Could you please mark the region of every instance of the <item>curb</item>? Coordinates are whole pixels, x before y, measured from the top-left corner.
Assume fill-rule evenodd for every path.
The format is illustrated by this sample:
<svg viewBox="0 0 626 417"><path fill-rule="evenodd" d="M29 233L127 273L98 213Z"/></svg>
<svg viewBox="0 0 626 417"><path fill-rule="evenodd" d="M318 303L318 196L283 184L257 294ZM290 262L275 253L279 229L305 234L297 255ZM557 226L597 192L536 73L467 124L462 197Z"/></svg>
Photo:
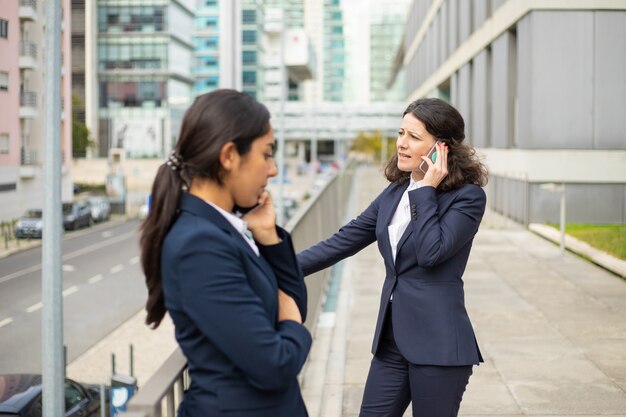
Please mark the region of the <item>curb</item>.
<svg viewBox="0 0 626 417"><path fill-rule="evenodd" d="M587 258L596 264L621 277L626 279L626 262L607 253L597 249L582 241L576 238L566 234L565 237L565 247L572 252ZM544 238L557 244L560 244L560 231L543 224L532 223L528 225L529 230Z"/></svg>

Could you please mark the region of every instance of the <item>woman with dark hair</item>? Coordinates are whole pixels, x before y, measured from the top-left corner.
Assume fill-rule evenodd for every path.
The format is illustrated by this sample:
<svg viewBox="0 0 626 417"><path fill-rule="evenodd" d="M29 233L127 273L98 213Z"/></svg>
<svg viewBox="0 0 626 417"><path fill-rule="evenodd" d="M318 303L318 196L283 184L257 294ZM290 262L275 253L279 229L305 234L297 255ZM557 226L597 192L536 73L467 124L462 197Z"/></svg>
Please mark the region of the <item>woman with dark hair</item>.
<svg viewBox="0 0 626 417"><path fill-rule="evenodd" d="M464 121L458 111L442 100L427 97L411 103L404 113L396 144L397 152L386 165L385 174L390 184L370 205L365 211L329 238L298 254L298 260L306 276L354 254L376 241L383 257L386 272L372 349L373 356L359 416L400 417L412 401L413 416L448 417L457 415L462 397L474 365L483 361L465 307L462 275L468 259L474 235L477 231L485 209L485 194L481 187L487 183L487 173L472 147L464 143ZM435 158L426 157L430 150L436 151Z"/></svg>
<svg viewBox="0 0 626 417"><path fill-rule="evenodd" d="M179 408L179 416L249 416L307 416L297 379L311 345L311 336L302 323L306 315L306 290L289 235L275 224L275 213L271 198L265 190L269 178L278 174L273 155L275 144L268 110L250 96L233 90L218 90L198 97L185 114L179 139L170 157L159 169L153 184L151 209L141 228L141 261L148 289L147 324L157 328L167 311L174 322L176 338L187 360L191 383ZM255 207L242 218L233 214L235 207Z"/></svg>

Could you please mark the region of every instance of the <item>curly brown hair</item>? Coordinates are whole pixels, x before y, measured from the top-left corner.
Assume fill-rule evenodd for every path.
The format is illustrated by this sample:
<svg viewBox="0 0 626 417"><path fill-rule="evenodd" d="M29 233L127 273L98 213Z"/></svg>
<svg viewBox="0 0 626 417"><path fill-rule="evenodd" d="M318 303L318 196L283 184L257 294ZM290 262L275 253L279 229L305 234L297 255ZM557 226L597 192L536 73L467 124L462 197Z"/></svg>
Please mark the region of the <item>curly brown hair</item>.
<svg viewBox="0 0 626 417"><path fill-rule="evenodd" d="M410 113L424 124L427 131L437 139L445 143L448 147L448 174L437 188L441 191L449 191L469 183L484 186L488 183L488 171L472 146L462 142L465 138L464 130L465 126L463 118L457 110L445 101L435 98L422 98L410 103L403 115ZM408 181L411 173L397 168L398 158L397 153L390 158L385 167L384 173L388 181L396 183L400 185Z"/></svg>

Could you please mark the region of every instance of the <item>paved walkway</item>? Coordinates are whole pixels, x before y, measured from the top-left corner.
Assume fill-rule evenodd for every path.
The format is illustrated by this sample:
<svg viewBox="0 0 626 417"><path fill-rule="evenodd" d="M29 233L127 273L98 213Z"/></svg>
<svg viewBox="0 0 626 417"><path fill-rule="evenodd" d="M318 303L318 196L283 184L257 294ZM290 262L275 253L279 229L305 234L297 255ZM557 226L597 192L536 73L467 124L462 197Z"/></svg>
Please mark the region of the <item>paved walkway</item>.
<svg viewBox="0 0 626 417"><path fill-rule="evenodd" d="M557 246L494 215L487 215L477 236L465 275L466 303L486 362L475 369L461 407L461 416L619 416L626 417L626 282L570 253L561 254ZM350 417L357 416L371 356L370 349L384 271L383 262L374 244L344 263L336 312L324 315L317 330L309 365L303 376L303 390L311 417ZM356 212L362 210L384 186L381 175L372 169L359 171L356 181Z"/></svg>

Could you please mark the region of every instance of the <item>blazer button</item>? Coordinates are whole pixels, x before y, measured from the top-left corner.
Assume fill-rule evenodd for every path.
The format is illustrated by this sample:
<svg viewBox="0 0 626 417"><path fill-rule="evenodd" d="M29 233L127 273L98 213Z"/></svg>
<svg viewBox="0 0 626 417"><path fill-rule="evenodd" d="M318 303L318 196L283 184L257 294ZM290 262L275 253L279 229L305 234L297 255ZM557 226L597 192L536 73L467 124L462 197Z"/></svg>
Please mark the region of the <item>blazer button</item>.
<svg viewBox="0 0 626 417"><path fill-rule="evenodd" d="M411 207L414 209L416 209L416 204L412 204Z"/></svg>

